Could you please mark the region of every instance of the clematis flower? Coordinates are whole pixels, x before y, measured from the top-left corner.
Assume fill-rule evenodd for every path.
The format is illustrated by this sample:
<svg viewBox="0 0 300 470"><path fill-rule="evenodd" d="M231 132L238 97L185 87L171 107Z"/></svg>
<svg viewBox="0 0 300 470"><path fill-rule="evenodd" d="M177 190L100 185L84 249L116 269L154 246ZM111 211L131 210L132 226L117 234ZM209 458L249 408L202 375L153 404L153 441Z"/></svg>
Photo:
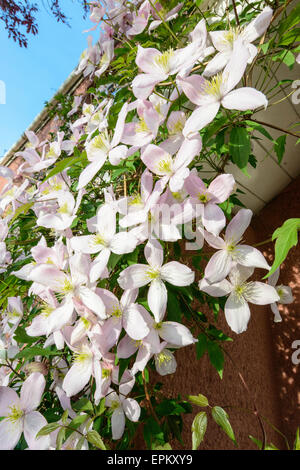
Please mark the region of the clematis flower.
<svg viewBox="0 0 300 470"><path fill-rule="evenodd" d="M196 155L200 153L202 146L202 141L200 135L198 134L189 139L185 139L182 144L177 154L174 158L161 147L151 144L149 144L141 155L141 159L150 171L161 177L165 177L164 181L169 182L169 187L172 192L176 192L182 189L185 180L188 176L190 171L189 171L188 166L192 161Z"/></svg>
<svg viewBox="0 0 300 470"><path fill-rule="evenodd" d="M77 299L81 300L83 304L98 316L102 320L106 318L105 307L102 300L92 288L89 281L90 263L88 256L81 253L78 253L69 258L70 268L70 274L67 274L51 264L41 264L32 269L29 279L39 283L49 288L58 294L63 301L51 314L51 323L48 325L52 328L48 330L47 334L59 329L70 321L76 304Z"/></svg>
<svg viewBox="0 0 300 470"><path fill-rule="evenodd" d="M114 40L106 40L108 41L104 41L101 45L102 55L99 65L99 69L96 70L95 73L96 76L99 77L106 71L110 64L114 56Z"/></svg>
<svg viewBox="0 0 300 470"><path fill-rule="evenodd" d="M83 191L78 191L77 197L76 201L71 192L67 191L57 192L57 202L52 208L50 205L51 212L46 211L43 214L42 206L37 207L41 212L38 216L37 220L37 224L43 227L50 228L54 229L58 231L63 231L70 227L76 216L77 211L80 205L83 194Z"/></svg>
<svg viewBox="0 0 300 470"><path fill-rule="evenodd" d="M249 267L255 267L269 270L270 267L261 252L255 248L248 245L240 244L243 234L249 225L253 214L251 210L242 208L230 222L226 229L224 239L207 232L205 232L205 238L209 245L218 250L210 259L205 269L205 277L211 284L222 280L227 276L236 263Z"/></svg>
<svg viewBox="0 0 300 470"><path fill-rule="evenodd" d="M137 113L140 119L136 122L133 121L124 125L123 133L122 135L121 142L127 145L130 145L137 149L146 145L156 138L160 122L160 118L158 113L155 109L153 104L149 101L143 100L138 100L128 106L128 111L133 111L131 110L137 109Z"/></svg>
<svg viewBox="0 0 300 470"><path fill-rule="evenodd" d="M173 353L168 349L166 348L166 344L164 341L161 345L160 351L154 355L155 365L155 366L157 373L163 376L175 373L177 367L177 363Z"/></svg>
<svg viewBox="0 0 300 470"><path fill-rule="evenodd" d="M166 310L167 298L167 290L163 281L167 281L171 284L179 286L186 286L191 284L194 280L194 272L188 267L176 261L172 261L163 265L163 250L160 244L157 240L153 239L148 241L145 247L144 252L148 264L138 264L132 265L122 271L118 279L118 283L122 289L135 289L150 284L147 298L149 307L154 315L156 322L160 322Z"/></svg>
<svg viewBox="0 0 300 470"><path fill-rule="evenodd" d="M182 87L183 91L190 101L197 106L188 119L185 126L183 133L186 137L203 128L213 121L218 112L221 105L227 109L232 109L244 111L248 110L252 110L262 106L266 108L268 103L266 96L256 89L249 87L243 87L233 91L233 89L240 81L245 71L249 57L249 52L243 44L241 40L237 40L234 44L232 55L228 63L223 72L213 77L210 81L199 75L195 74L185 78L177 77L177 83Z"/></svg>
<svg viewBox="0 0 300 470"><path fill-rule="evenodd" d="M263 9L261 13L246 26L240 27L230 27L230 29L226 31L214 31L210 32L210 37L215 48L218 52L214 58L209 63L202 74L207 77L214 75L222 70L227 65L232 55L235 40L241 39L244 45L247 49L249 53L248 63L251 63L257 54L257 47L251 44L266 31L270 23L274 11L268 6Z"/></svg>
<svg viewBox="0 0 300 470"><path fill-rule="evenodd" d="M135 302L138 295L138 289L124 291L120 301L117 298L113 293L105 289L97 289L97 291L103 301L106 308L106 313L109 317L104 323L101 328L101 332L98 336L99 344L103 353L107 353L118 341L120 335L123 328L130 337L134 340L140 340L146 337L150 331L145 317L147 313L144 307Z"/></svg>
<svg viewBox="0 0 300 470"><path fill-rule="evenodd" d="M156 2L155 7L158 12L158 14L152 7L152 15L155 19L151 23L148 30L150 32L155 29L161 24L162 24L163 20L166 22L170 21L178 16L178 13L182 7L184 3L182 2L177 5L172 9L170 11L166 11L162 6L160 3Z"/></svg>
<svg viewBox="0 0 300 470"><path fill-rule="evenodd" d="M29 449L34 450L44 450L48 448L50 444L49 436L44 436L36 439L36 435L47 423L46 419L36 410L40 403L45 386L45 380L42 374L36 372L30 375L24 382L21 389L20 398L14 390L8 387L0 387L0 416L5 417L0 423L0 450L11 450L15 448L23 432Z"/></svg>
<svg viewBox="0 0 300 470"><path fill-rule="evenodd" d="M139 419L141 410L139 405L137 401L131 398L127 398L121 394L119 395L113 391L107 395L105 402L106 406L113 410L111 421L112 429L112 437L115 441L121 438L124 432L125 426L125 415L130 421L137 422Z"/></svg>
<svg viewBox="0 0 300 470"><path fill-rule="evenodd" d="M131 27L127 30L126 34L129 38L138 34L142 33L146 27L147 26L150 14L150 5L148 0L145 0L141 5L137 13L133 13L132 23Z"/></svg>
<svg viewBox="0 0 300 470"><path fill-rule="evenodd" d="M86 186L94 177L104 164L108 156L111 165L116 165L127 156L127 147L124 145L118 145L121 139L123 132L127 111L128 104L126 102L120 111L116 125L114 135L111 141L110 140L107 132L103 132L96 136L86 144L87 158L91 163L81 172L78 183L77 189L80 189Z"/></svg>
<svg viewBox="0 0 300 470"><path fill-rule="evenodd" d="M57 140L50 143L48 147L46 143L43 147L42 156L37 152L33 146L27 147L24 151L16 153L16 156L20 156L26 161L20 165L17 171L19 175L36 173L52 165L59 157L61 155L64 132L57 132ZM46 150L47 146L49 150Z"/></svg>
<svg viewBox="0 0 300 470"><path fill-rule="evenodd" d="M227 323L234 332L238 334L244 332L247 328L250 317L250 311L248 302L258 305L264 305L271 304L279 300L279 296L274 287L265 283L253 281L245 282L253 274L254 268L250 268L245 266L239 266L232 269L229 275L229 281L225 279L217 283L209 284L205 278L199 282L199 289L214 297L220 297L230 294L225 304L224 312Z"/></svg>
<svg viewBox="0 0 300 470"><path fill-rule="evenodd" d="M165 186L165 180L160 180L153 185L153 176L147 168L141 176L141 193L126 198L126 211L124 216L120 220L120 226L124 228L141 223L148 222L148 216L149 212L156 204ZM121 208L120 213L124 215L124 210Z"/></svg>
<svg viewBox="0 0 300 470"><path fill-rule="evenodd" d="M7 334L12 335L15 331L23 317L23 307L22 302L20 296L16 297L8 297L7 299L8 303L6 312L2 313L1 325L3 334Z"/></svg>
<svg viewBox="0 0 300 470"><path fill-rule="evenodd" d="M145 99L150 95L157 84L166 80L171 75L177 74L180 70L185 68L187 62L190 66L190 60L191 44L184 48L176 50L170 49L164 52L163 53L154 48L144 48L139 45L136 60L136 64L143 73L136 76L132 83L133 95L140 99ZM192 47L194 49L193 44Z"/></svg>
<svg viewBox="0 0 300 470"><path fill-rule="evenodd" d="M202 217L202 222L207 231L212 233L217 236L224 227L226 223L226 219L224 214L217 204L221 203L228 199L233 190L235 182L234 177L230 174L220 175L213 180L207 188L203 181L192 171L185 181L184 187L191 197L191 203L196 205L197 215L199 211Z"/></svg>
<svg viewBox="0 0 300 470"><path fill-rule="evenodd" d="M80 57L78 66L74 73L79 74L83 72L84 77L86 77L94 72L100 59L100 49L98 44L93 45L93 36L88 36L87 40L88 44L88 48L83 51Z"/></svg>
<svg viewBox="0 0 300 470"><path fill-rule="evenodd" d="M91 282L95 282L101 275L106 266L111 253L112 252L116 254L130 253L134 250L137 244L137 239L131 234L127 232L122 232L116 233L116 213L112 209L110 204L105 204L97 211L96 234L94 235L89 235L74 237L71 238L70 244L75 251L92 254L101 252L95 259L91 268L90 276Z"/></svg>
<svg viewBox="0 0 300 470"><path fill-rule="evenodd" d="M99 362L102 356L96 345L91 343L87 339L83 340L75 346L73 346L67 341L69 347L73 353L73 363L64 378L62 386L63 389L66 393L67 397L73 396L80 392L88 383L92 375L95 379L97 388L99 380L101 376L101 371ZM98 393L98 391L94 393Z"/></svg>
<svg viewBox="0 0 300 470"><path fill-rule="evenodd" d="M180 111L172 111L167 121L167 127L169 135L168 139L167 139L159 145L167 152L173 156L180 148L184 140L184 136L183 136L182 132L185 126L186 121L186 117L184 112Z"/></svg>
<svg viewBox="0 0 300 470"><path fill-rule="evenodd" d="M155 342L158 339L152 335L154 334L150 331L148 335L144 338L139 340L134 340L127 334L119 341L117 349L117 356L120 358L128 358L134 354L137 353L135 362L132 367L131 372L134 376L138 371L143 371L154 352L159 350L160 343L159 340L157 345Z"/></svg>
<svg viewBox="0 0 300 470"><path fill-rule="evenodd" d="M279 297L278 303L283 304L289 304L293 302L294 301L294 297L293 297L291 288L289 286L285 286L281 284L277 286L277 282L279 278L280 269L278 268L268 279L268 284L274 287L276 290ZM281 322L282 320L276 301L270 305L271 309L274 314L274 322Z"/></svg>

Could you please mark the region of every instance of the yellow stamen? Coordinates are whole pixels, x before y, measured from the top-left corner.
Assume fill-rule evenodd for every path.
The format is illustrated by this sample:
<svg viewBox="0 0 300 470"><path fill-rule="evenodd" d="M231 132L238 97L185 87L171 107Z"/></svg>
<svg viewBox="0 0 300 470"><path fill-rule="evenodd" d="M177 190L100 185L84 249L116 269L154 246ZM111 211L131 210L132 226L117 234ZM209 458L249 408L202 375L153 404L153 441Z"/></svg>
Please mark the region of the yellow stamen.
<svg viewBox="0 0 300 470"><path fill-rule="evenodd" d="M173 57L174 53L173 49L169 49L161 55L155 57L154 61L158 67L162 69L164 73L169 74L170 70L170 59Z"/></svg>
<svg viewBox="0 0 300 470"><path fill-rule="evenodd" d="M12 423L16 423L19 419L23 417L24 413L24 412L20 407L16 405L13 405L8 408L11 410L11 411L7 418Z"/></svg>

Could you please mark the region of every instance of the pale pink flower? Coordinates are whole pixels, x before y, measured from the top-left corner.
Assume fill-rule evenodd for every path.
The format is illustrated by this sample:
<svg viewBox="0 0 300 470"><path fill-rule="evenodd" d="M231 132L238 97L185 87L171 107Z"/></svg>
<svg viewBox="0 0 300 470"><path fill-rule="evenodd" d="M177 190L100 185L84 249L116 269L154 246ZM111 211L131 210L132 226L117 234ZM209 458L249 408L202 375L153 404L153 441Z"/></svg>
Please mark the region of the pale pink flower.
<svg viewBox="0 0 300 470"><path fill-rule="evenodd" d="M137 13L134 12L132 18L132 22L131 27L127 30L126 34L129 38L132 36L134 36L143 32L147 25L150 14L150 4L148 0L145 0L141 5Z"/></svg>
<svg viewBox="0 0 300 470"><path fill-rule="evenodd" d="M264 305L271 304L279 300L279 296L275 288L265 283L253 281L245 282L253 273L254 269L244 266L239 266L232 269L229 275L229 281L224 279L220 282L209 284L205 278L199 282L199 289L214 297L221 297L230 294L225 304L225 309L224 309L226 320L231 329L236 333L241 333L246 330L250 317L250 311L248 302L258 305Z"/></svg>
<svg viewBox="0 0 300 470"><path fill-rule="evenodd" d="M176 50L170 49L164 52L163 53L154 48L144 48L138 45L138 50L136 58L136 64L143 73L136 76L132 83L133 94L140 99L146 99L152 92L155 86L156 85L164 81L171 75L177 74L181 70L191 65L191 51L194 51L196 48L194 44L190 44L184 48ZM194 60L196 63L197 58L196 54Z"/></svg>
<svg viewBox="0 0 300 470"><path fill-rule="evenodd" d="M185 78L177 77L177 82L182 88L185 94L197 107L190 116L186 123L183 133L186 137L203 128L213 121L219 110L221 105L225 108L245 111L249 109L252 110L262 106L266 108L268 103L266 96L256 89L249 87L243 87L233 91L233 89L240 81L245 71L249 57L249 53L240 39L234 43L233 53L229 61L223 72L213 77L210 81L199 75L195 74Z"/></svg>
<svg viewBox="0 0 300 470"><path fill-rule="evenodd" d="M45 213L43 210L43 202L38 207L39 212L36 223L41 226L48 228L54 229L57 231L63 231L70 227L76 216L77 211L80 205L83 194L83 191L78 191L77 198L76 200L71 192L67 191L61 191L57 193L57 203L55 202L49 206L45 203L44 207L46 208Z"/></svg>
<svg viewBox="0 0 300 470"><path fill-rule="evenodd" d="M102 300L93 289L96 288L89 282L90 262L89 257L81 253L78 253L69 258L70 268L70 273L67 274L51 264L41 264L33 268L30 273L29 279L41 284L57 293L63 301L51 314L51 323L49 319L47 334L60 329L71 320L74 308L77 307L76 300L81 300L83 304L98 316L102 320L106 318L105 307Z"/></svg>
<svg viewBox="0 0 300 470"><path fill-rule="evenodd" d="M120 111L112 140L110 140L107 132L103 132L96 136L86 144L87 158L91 163L81 172L78 183L77 189L80 189L86 186L94 177L102 167L108 156L109 162L113 165L117 165L122 159L126 158L128 148L124 145L119 145L123 132L127 111L128 105L126 102Z"/></svg>
<svg viewBox="0 0 300 470"><path fill-rule="evenodd" d="M231 174L220 175L213 180L207 188L204 182L192 171L185 181L185 189L191 197L191 203L196 206L197 214L202 216L202 222L207 231L212 233L217 236L224 227L226 223L226 219L222 210L218 205L228 199L233 190L235 180Z"/></svg>
<svg viewBox="0 0 300 470"><path fill-rule="evenodd" d="M94 254L99 253L99 255L94 259L90 274L91 282L95 282L101 275L107 265L111 252L118 254L130 253L134 250L137 244L137 239L130 233L125 231L116 233L116 212L112 209L110 204L103 204L97 212L97 217L95 227L96 234L72 237L70 241L71 247L75 250L83 253Z"/></svg>
<svg viewBox="0 0 300 470"><path fill-rule="evenodd" d="M98 65L99 67L95 72L95 76L99 77L106 71L110 64L114 56L114 40L109 39L101 43L101 50L102 54L101 59Z"/></svg>
<svg viewBox="0 0 300 470"><path fill-rule="evenodd" d="M121 142L127 145L133 146L137 149L146 145L156 138L160 122L160 118L158 113L155 109L153 104L149 101L143 100L138 100L128 106L128 111L136 109L139 119L137 122L133 121L124 125L123 133L122 135Z"/></svg>
<svg viewBox="0 0 300 470"><path fill-rule="evenodd" d="M255 267L269 270L270 267L261 252L255 248L248 245L240 244L243 235L250 223L253 214L251 210L245 209L241 209L233 218L228 225L225 231L224 239L207 232L205 232L205 238L209 245L218 250L210 259L205 269L205 277L211 284L222 280L227 276L236 263L248 267Z"/></svg>
<svg viewBox="0 0 300 470"><path fill-rule="evenodd" d="M249 53L248 63L251 63L257 54L257 47L252 43L265 32L269 25L274 11L269 7L265 7L259 15L246 26L231 28L226 31L214 31L210 32L210 37L215 48L218 52L205 68L203 75L209 77L221 71L227 64L232 56L234 44L235 41L240 38L247 49Z"/></svg>
<svg viewBox="0 0 300 470"><path fill-rule="evenodd" d="M150 284L148 292L148 304L154 315L155 321L160 322L164 315L166 310L167 298L167 290L164 281L177 286L186 286L191 284L194 280L194 272L188 267L176 261L172 261L163 265L163 250L160 244L157 240L153 239L148 241L145 247L144 252L148 264L138 264L132 265L122 271L118 279L118 282L122 289L135 289Z"/></svg>
<svg viewBox="0 0 300 470"><path fill-rule="evenodd" d="M168 22L174 19L178 16L178 13L182 7L184 3L184 2L177 4L174 8L169 11L165 11L165 10L160 3L156 2L155 7L159 14L157 14L155 10L151 7L152 13L153 18L154 16L154 21L152 21L149 27L148 31L150 32L158 27L163 22L162 17L165 22Z"/></svg>
<svg viewBox="0 0 300 470"><path fill-rule="evenodd" d="M141 159L150 171L159 176L164 177L164 181L169 182L169 187L172 192L176 192L182 189L185 180L188 176L190 172L188 166L192 161L196 155L200 153L202 146L202 141L200 135L198 134L189 139L183 141L177 154L174 158L161 147L151 144L149 144L141 155Z"/></svg>
<svg viewBox="0 0 300 470"><path fill-rule="evenodd" d="M279 297L278 303L281 304L289 304L293 302L294 301L294 297L293 297L291 288L289 286L285 286L281 284L277 286L277 282L279 278L280 271L279 267L268 279L268 284L274 287L276 290ZM282 320L276 301L270 305L271 309L274 314L274 322L281 322Z"/></svg>
<svg viewBox="0 0 300 470"><path fill-rule="evenodd" d="M137 422L139 419L141 410L139 405L137 401L131 398L127 398L120 393L119 396L116 392L112 391L107 395L105 403L107 407L111 408L113 412L111 420L112 432L112 437L115 441L121 438L124 432L125 426L125 415L130 421Z"/></svg>
<svg viewBox="0 0 300 470"><path fill-rule="evenodd" d="M34 450L44 450L48 448L50 444L49 436L44 436L36 439L36 435L47 423L46 419L36 410L40 403L45 386L45 380L42 374L36 372L30 375L24 382L21 389L20 398L13 389L6 387L0 387L0 416L5 417L0 423L0 450L11 450L15 448L23 432L29 449Z"/></svg>

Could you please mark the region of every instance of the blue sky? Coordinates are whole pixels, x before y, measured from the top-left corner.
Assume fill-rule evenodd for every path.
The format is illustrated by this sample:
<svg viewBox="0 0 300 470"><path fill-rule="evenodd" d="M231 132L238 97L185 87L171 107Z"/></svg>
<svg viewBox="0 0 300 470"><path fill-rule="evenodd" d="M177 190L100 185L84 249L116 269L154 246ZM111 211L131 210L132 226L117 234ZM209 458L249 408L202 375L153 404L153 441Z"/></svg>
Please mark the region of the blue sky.
<svg viewBox="0 0 300 470"><path fill-rule="evenodd" d="M6 104L0 104L0 158L12 146L31 123L35 117L44 108L44 103L52 97L63 82L77 65L81 53L87 46L87 37L89 33L83 33L83 30L88 29L93 25L87 16L86 20L83 19L82 8L77 0L64 0L62 3L64 11L70 19L71 28L56 22L54 17L42 8L38 13L39 35L29 38L28 49L20 48L12 39L8 39L6 30L0 21L0 42L1 46L0 63L0 80L4 81L6 86ZM92 34L97 38L99 37L99 29Z"/></svg>

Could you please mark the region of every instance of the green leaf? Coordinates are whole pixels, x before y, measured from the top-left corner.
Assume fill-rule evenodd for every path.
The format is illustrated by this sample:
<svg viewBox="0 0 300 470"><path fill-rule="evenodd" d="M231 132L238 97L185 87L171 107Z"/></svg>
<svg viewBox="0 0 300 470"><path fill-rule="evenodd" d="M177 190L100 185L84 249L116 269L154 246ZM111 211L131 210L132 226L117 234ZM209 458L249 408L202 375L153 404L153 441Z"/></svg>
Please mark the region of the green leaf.
<svg viewBox="0 0 300 470"><path fill-rule="evenodd" d="M203 407L207 407L209 404L208 400L204 395L200 394L199 394L196 396L190 395L187 397L190 402L198 406Z"/></svg>
<svg viewBox="0 0 300 470"><path fill-rule="evenodd" d="M73 409L78 412L82 411L93 412L93 406L91 402L88 398L84 397L73 404L72 405Z"/></svg>
<svg viewBox="0 0 300 470"><path fill-rule="evenodd" d="M66 409L63 414L62 417L61 421L62 421L63 424L66 424L67 422L68 417L69 413L69 411L70 410Z"/></svg>
<svg viewBox="0 0 300 470"><path fill-rule="evenodd" d="M229 153L231 156L234 163L241 169L247 168L247 165L251 151L250 139L249 134L245 128L241 127L236 127L232 129L230 134L229 147Z"/></svg>
<svg viewBox="0 0 300 470"><path fill-rule="evenodd" d="M49 434L54 431L60 427L60 423L58 422L52 422L54 423L50 423L41 428L39 432L36 434L36 438L43 436L45 436Z"/></svg>
<svg viewBox="0 0 300 470"><path fill-rule="evenodd" d="M197 450L204 438L206 432L207 426L207 417L206 412L202 411L201 410L195 417L193 421L191 431L192 429L192 450Z"/></svg>
<svg viewBox="0 0 300 470"><path fill-rule="evenodd" d="M228 418L228 415L224 409L218 406L215 406L212 410L212 416L215 421L223 430L233 442L237 445L234 433Z"/></svg>
<svg viewBox="0 0 300 470"><path fill-rule="evenodd" d="M62 446L63 442L65 438L66 430L66 428L62 427L59 431L57 435L56 442L56 450L60 450Z"/></svg>
<svg viewBox="0 0 300 470"><path fill-rule="evenodd" d="M278 159L278 163L281 164L284 154L285 150L286 140L286 135L282 135L276 139L274 146L274 150L276 154Z"/></svg>
<svg viewBox="0 0 300 470"><path fill-rule="evenodd" d="M81 161L83 162L83 161L87 160L86 156L85 155L75 156L65 158L59 161L56 165L47 175L43 181L44 182L48 180L50 178L61 172L67 168L71 167L72 165Z"/></svg>
<svg viewBox="0 0 300 470"><path fill-rule="evenodd" d="M66 440L75 430L76 432L77 428L81 426L89 417L87 414L79 414L81 415L77 415L68 425L68 427L66 430Z"/></svg>
<svg viewBox="0 0 300 470"><path fill-rule="evenodd" d="M49 348L43 348L35 346L29 346L31 347L27 347L18 353L15 357L16 359L23 358L27 359L28 360L34 358L35 356L39 356L48 357L54 355L58 355L58 354L57 350L52 350Z"/></svg>
<svg viewBox="0 0 300 470"><path fill-rule="evenodd" d="M265 128L260 124L250 120L246 120L245 123L253 130L255 130L259 132L267 138L273 142L274 142L274 140L273 138Z"/></svg>
<svg viewBox="0 0 300 470"><path fill-rule="evenodd" d="M151 447L152 450L172 450L172 448L170 444L168 443L166 443L163 445L157 443L153 443Z"/></svg>
<svg viewBox="0 0 300 470"><path fill-rule="evenodd" d="M198 341L196 344L196 355L198 360L203 356L207 349L207 338L205 334L204 333L200 333L198 337Z"/></svg>
<svg viewBox="0 0 300 470"><path fill-rule="evenodd" d="M106 448L98 432L94 430L88 432L86 437L87 437L88 442L89 442L96 447L102 450L106 450Z"/></svg>
<svg viewBox="0 0 300 470"><path fill-rule="evenodd" d="M28 202L18 207L15 212L14 215L10 221L9 220L8 226L11 226L13 223L21 214L26 215L27 213L30 209L33 206L34 202Z"/></svg>
<svg viewBox="0 0 300 470"><path fill-rule="evenodd" d="M212 341L208 340L207 343L207 348L209 356L210 361L212 364L216 369L221 379L222 379L224 366L224 356L223 352L219 346L218 345L218 344Z"/></svg>
<svg viewBox="0 0 300 470"><path fill-rule="evenodd" d="M275 243L275 258L272 266L270 271L263 279L267 278L276 271L276 270L286 258L288 253L292 247L297 245L298 241L298 232L300 229L300 218L292 218L285 221L283 225L275 230L272 236L272 240L277 239Z"/></svg>
<svg viewBox="0 0 300 470"><path fill-rule="evenodd" d="M130 362L131 358L130 357L128 358L119 358L119 370L118 379L120 383L122 376Z"/></svg>
<svg viewBox="0 0 300 470"><path fill-rule="evenodd" d="M286 31L289 30L300 22L300 4L298 4L293 10L289 12L289 14L286 19L282 22L281 23L278 31L280 36Z"/></svg>
<svg viewBox="0 0 300 470"><path fill-rule="evenodd" d="M178 299L178 295L176 295L173 291L169 290L168 291L167 314L167 317L168 321L172 321L179 322L180 324L182 317L182 310Z"/></svg>
<svg viewBox="0 0 300 470"><path fill-rule="evenodd" d="M293 448L295 450L300 450L300 443L299 428L297 428L296 435L296 437Z"/></svg>
<svg viewBox="0 0 300 470"><path fill-rule="evenodd" d="M96 415L97 417L103 414L106 408L105 405L105 398L102 398L100 402L96 408Z"/></svg>
<svg viewBox="0 0 300 470"><path fill-rule="evenodd" d="M27 335L27 334L24 328L18 326L16 330L13 338L16 342L21 343L27 344L31 344L35 342L40 338L38 337L34 337Z"/></svg>

